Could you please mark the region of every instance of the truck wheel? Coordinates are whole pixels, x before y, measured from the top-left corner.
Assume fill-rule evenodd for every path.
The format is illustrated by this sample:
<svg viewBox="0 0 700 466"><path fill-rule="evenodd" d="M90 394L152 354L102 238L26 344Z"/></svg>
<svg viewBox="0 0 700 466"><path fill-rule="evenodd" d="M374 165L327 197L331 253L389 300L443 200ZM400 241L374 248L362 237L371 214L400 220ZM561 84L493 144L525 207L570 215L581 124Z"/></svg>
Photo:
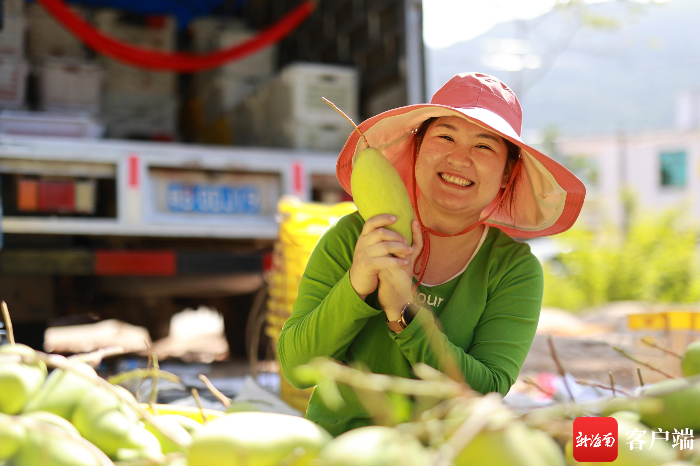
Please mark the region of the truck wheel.
<svg viewBox="0 0 700 466"><path fill-rule="evenodd" d="M38 351L44 351L45 331L47 330L48 326L46 322L25 322L13 324L15 342L24 344Z"/></svg>

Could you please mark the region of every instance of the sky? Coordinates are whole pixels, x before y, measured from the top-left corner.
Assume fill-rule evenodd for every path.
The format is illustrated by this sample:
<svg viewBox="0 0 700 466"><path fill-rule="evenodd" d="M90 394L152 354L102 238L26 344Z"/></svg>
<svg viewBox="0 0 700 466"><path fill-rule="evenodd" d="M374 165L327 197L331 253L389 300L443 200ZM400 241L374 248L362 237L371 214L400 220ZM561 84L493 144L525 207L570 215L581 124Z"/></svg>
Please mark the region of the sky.
<svg viewBox="0 0 700 466"><path fill-rule="evenodd" d="M424 42L429 48L441 48L449 46L455 43L468 40L485 32L498 23L518 19L527 19L539 16L547 12L556 4L558 0L423 0ZM634 0L644 3L651 1L658 3L671 0ZM590 3L602 0L584 0Z"/></svg>

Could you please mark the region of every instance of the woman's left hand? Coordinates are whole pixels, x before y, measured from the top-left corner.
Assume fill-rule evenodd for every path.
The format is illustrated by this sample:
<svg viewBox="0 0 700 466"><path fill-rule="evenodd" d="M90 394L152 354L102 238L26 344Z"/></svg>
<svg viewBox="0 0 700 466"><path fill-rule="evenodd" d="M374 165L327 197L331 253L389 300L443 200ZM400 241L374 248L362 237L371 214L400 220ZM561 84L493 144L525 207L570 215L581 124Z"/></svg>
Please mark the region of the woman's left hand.
<svg viewBox="0 0 700 466"><path fill-rule="evenodd" d="M381 270L378 275L378 299L381 306L390 321L396 321L400 319L401 312L405 306L413 301L412 282L414 266L415 262L423 247L423 239L418 220L412 221L413 246L413 252L409 258L409 264L403 267L396 266Z"/></svg>

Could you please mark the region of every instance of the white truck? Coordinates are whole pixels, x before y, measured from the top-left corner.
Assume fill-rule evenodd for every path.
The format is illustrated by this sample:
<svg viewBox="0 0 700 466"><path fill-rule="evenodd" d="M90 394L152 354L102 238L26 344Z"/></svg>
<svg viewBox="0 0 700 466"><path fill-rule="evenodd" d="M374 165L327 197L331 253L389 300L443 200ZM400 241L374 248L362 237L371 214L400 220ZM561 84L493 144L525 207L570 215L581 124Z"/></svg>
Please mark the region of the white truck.
<svg viewBox="0 0 700 466"><path fill-rule="evenodd" d="M17 340L40 349L48 325L80 321L77 316L91 315L95 318L117 318L148 328L153 340L167 335L172 314L187 307L211 306L223 315L231 355L244 355L247 317L255 296L264 294L263 272L277 234L276 205L281 195L291 194L305 201L337 202L348 199L335 180L336 152L323 152L294 149L203 145L102 139L98 140L56 139L0 134L0 178L2 201L0 215L0 299L7 302L13 318ZM418 0L379 0L363 6L355 2L321 2L302 27L279 44L278 68L297 61L354 65L359 72L359 114L365 118L392 107L425 101L423 78L422 5ZM335 23L335 34L327 32L327 25Z"/></svg>
<svg viewBox="0 0 700 466"><path fill-rule="evenodd" d="M48 322L55 316L97 315L101 318L111 317L146 326L154 340L167 334L171 314L188 306L209 305L223 314L232 351L243 349L246 318L254 294L262 288L265 256L277 234L276 205L280 195L291 194L305 200L315 200L340 200L342 195L334 182L336 154L294 152L261 148L240 148L109 140L89 141L48 140L4 137L0 140L0 178L2 185L3 215L2 222L3 248L0 252L0 298L8 302L19 339L38 346Z"/></svg>

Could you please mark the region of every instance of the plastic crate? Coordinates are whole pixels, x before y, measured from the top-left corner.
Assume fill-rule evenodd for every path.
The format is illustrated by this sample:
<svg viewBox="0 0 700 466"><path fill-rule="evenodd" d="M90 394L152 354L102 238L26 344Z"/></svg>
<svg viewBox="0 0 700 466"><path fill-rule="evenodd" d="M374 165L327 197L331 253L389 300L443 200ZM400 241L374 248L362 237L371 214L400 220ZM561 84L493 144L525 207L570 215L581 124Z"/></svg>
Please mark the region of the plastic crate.
<svg viewBox="0 0 700 466"><path fill-rule="evenodd" d="M12 59L0 59L0 108L11 109L19 109L24 106L25 100L27 77L29 70L29 66L24 60Z"/></svg>
<svg viewBox="0 0 700 466"><path fill-rule="evenodd" d="M675 331L690 331L695 330L700 331L700 312L694 311L664 311L666 312L628 314L627 318L628 328L635 331L642 330Z"/></svg>
<svg viewBox="0 0 700 466"><path fill-rule="evenodd" d="M2 30L0 30L0 56L22 58L24 54L24 40L26 28L26 20L24 16L16 16L12 17L6 17L4 18Z"/></svg>
<svg viewBox="0 0 700 466"><path fill-rule="evenodd" d="M25 0L3 0L2 5L3 10L2 14L5 19L9 19L12 17L23 16L25 13Z"/></svg>
<svg viewBox="0 0 700 466"><path fill-rule="evenodd" d="M81 139L96 139L101 137L104 132L104 126L93 118L88 116L74 116L41 112L11 111L0 111L0 134L13 136L50 137L63 137Z"/></svg>
<svg viewBox="0 0 700 466"><path fill-rule="evenodd" d="M313 391L312 388L301 390L295 388L289 384L283 376L280 376L280 398L289 405L302 413L306 413L310 397Z"/></svg>
<svg viewBox="0 0 700 466"><path fill-rule="evenodd" d="M143 22L137 23L132 21L133 15L129 15L118 10L108 9L101 9L94 16L96 27L100 30L109 35L132 44L137 44L141 47L165 51L175 50L176 26L174 18L166 16L155 16L145 17Z"/></svg>
<svg viewBox="0 0 700 466"><path fill-rule="evenodd" d="M105 78L103 86L105 94L125 94L149 96L163 96L170 97L176 95L177 91L177 74L170 73L150 71L127 65L105 58L102 62L105 74Z"/></svg>
<svg viewBox="0 0 700 466"><path fill-rule="evenodd" d="M218 118L232 111L261 85L262 81L256 78L251 78L239 79L235 77L229 77L222 74L210 75L211 79L208 84L200 87L199 94L203 107L203 114L204 122L213 122Z"/></svg>
<svg viewBox="0 0 700 466"><path fill-rule="evenodd" d="M178 115L179 102L177 98L157 95L145 96L130 94L119 95L110 93L103 101L103 117L107 127L106 132L109 137L120 138L142 138L164 140L177 139Z"/></svg>
<svg viewBox="0 0 700 466"><path fill-rule="evenodd" d="M143 23L137 24L129 21L129 16L119 11L104 8L95 14L95 22L98 29L109 35L131 44L137 44L141 47L155 50L168 51L174 50L176 34L175 21L172 17L158 16L146 17ZM104 91L108 94L140 94L150 96L174 96L177 92L177 77L176 73L150 71L128 65L106 58L102 58L105 71Z"/></svg>
<svg viewBox="0 0 700 466"><path fill-rule="evenodd" d="M241 21L224 20L217 18L201 18L192 22L190 28L194 51L199 53L216 51L242 43L255 36L258 32L248 29ZM252 54L223 66L213 71L218 75L223 75L238 80L251 78L260 80L268 79L273 75L276 61L276 45L271 45Z"/></svg>
<svg viewBox="0 0 700 466"><path fill-rule="evenodd" d="M337 120L331 119L325 122L310 122L304 119L278 121L279 125L272 125L273 144L274 146L298 149L303 149L334 152L342 149L348 137L353 130L352 126L345 119Z"/></svg>
<svg viewBox="0 0 700 466"><path fill-rule="evenodd" d="M33 60L42 60L50 58L64 58L87 59L87 48L75 37L70 33L38 4L34 3L28 6L29 15L28 34L28 55ZM71 11L83 19L87 16L85 8L77 6L70 6Z"/></svg>
<svg viewBox="0 0 700 466"><path fill-rule="evenodd" d="M358 99L359 84L357 69L350 67L316 64L298 63L285 67L276 78L270 82L270 94L268 111L270 120L297 121L303 121L317 124L335 122L343 122L350 125L338 112L322 100L322 96L331 101L356 122L359 116Z"/></svg>
<svg viewBox="0 0 700 466"><path fill-rule="evenodd" d="M276 48L273 44L247 56L241 60L237 60L221 67L221 71L224 76L240 79L255 78L262 80L269 79L273 74L275 70ZM220 31L213 37L213 41L209 49L211 51L230 47L244 42L255 36L257 32L246 30L231 30L225 29Z"/></svg>
<svg viewBox="0 0 700 466"><path fill-rule="evenodd" d="M102 90L103 72L99 65L88 63L78 63L56 62L50 61L38 66L37 71L39 98L39 105L42 110L64 113L82 113L95 115L99 113Z"/></svg>

